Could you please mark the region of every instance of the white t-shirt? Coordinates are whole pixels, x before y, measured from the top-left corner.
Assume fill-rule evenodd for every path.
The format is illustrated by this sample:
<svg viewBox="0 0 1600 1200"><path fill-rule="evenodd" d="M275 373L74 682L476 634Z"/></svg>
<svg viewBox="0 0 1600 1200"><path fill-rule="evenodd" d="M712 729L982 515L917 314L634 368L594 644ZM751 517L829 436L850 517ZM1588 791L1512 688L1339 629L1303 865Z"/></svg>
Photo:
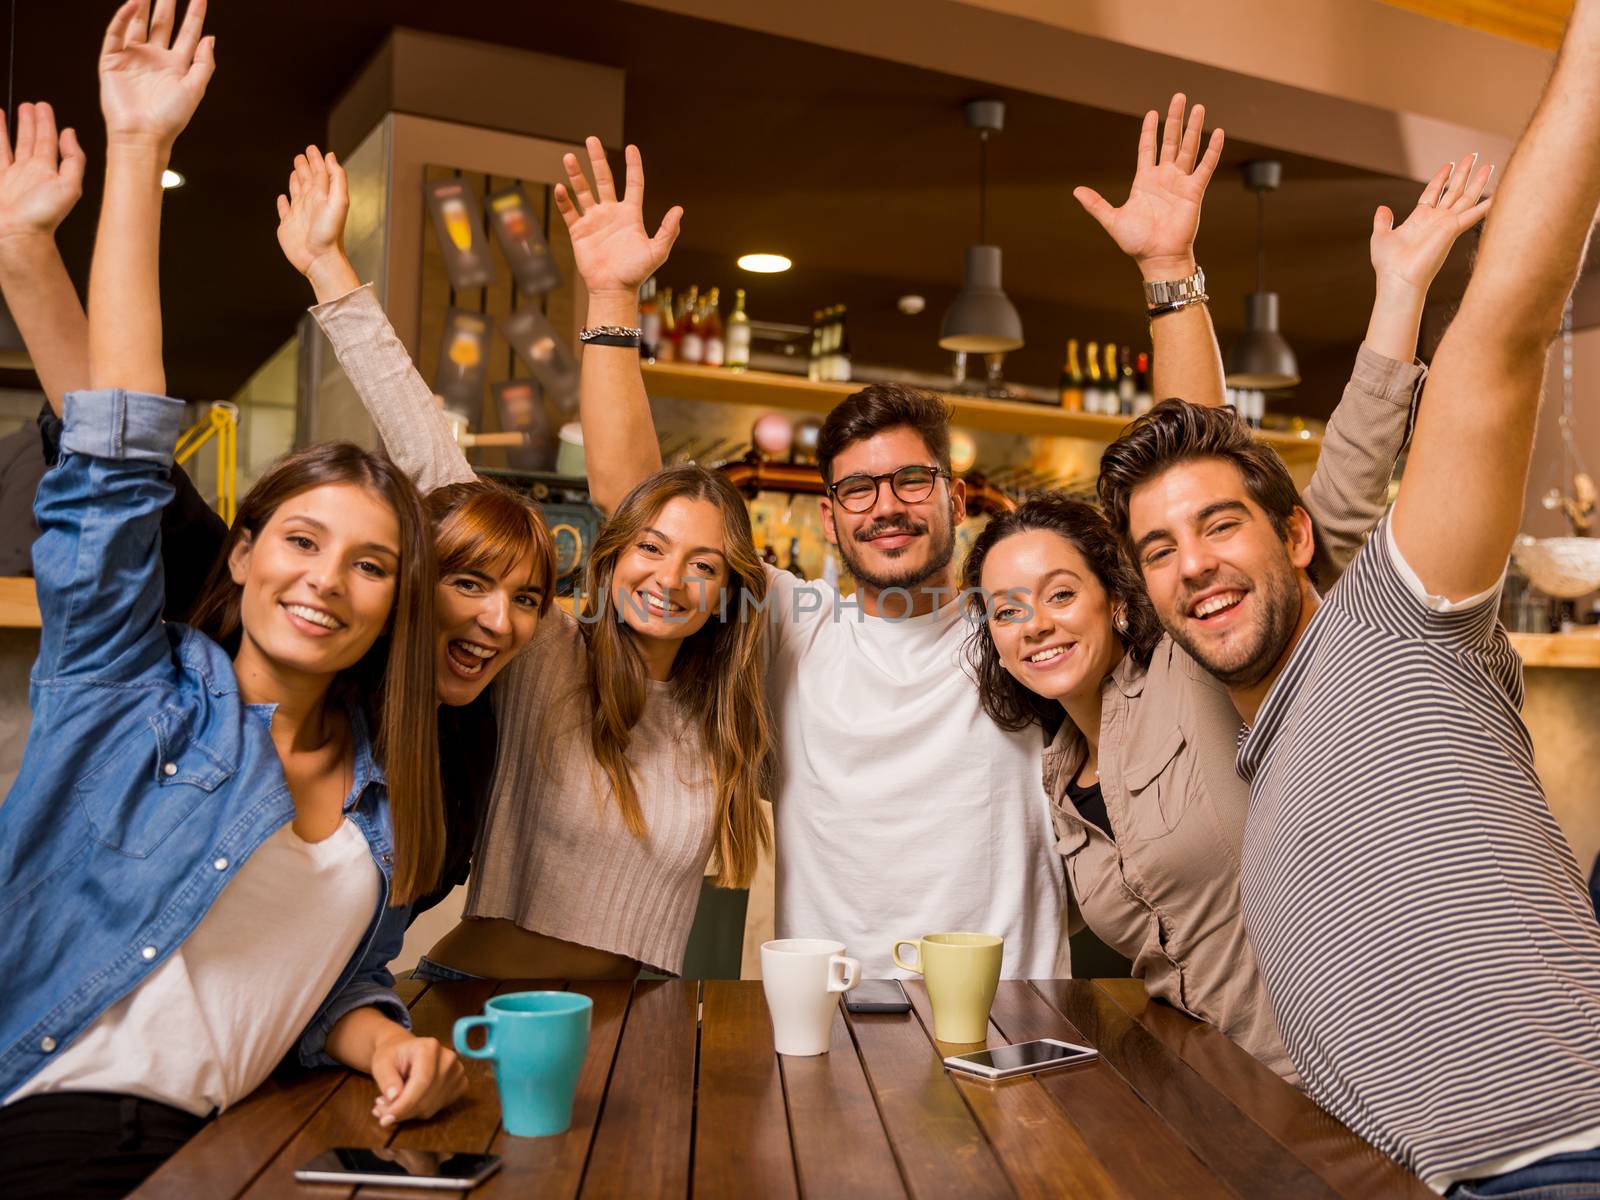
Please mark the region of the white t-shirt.
<svg viewBox="0 0 1600 1200"><path fill-rule="evenodd" d="M768 568L774 640L767 685L778 733L779 779L776 802L777 937L826 937L843 942L869 977L905 976L890 958L893 941L947 931L988 932L1004 937L1004 977L1043 978L1069 975L1066 881L1055 847L1041 771L1043 736L1038 730L1005 733L982 711L975 682L964 667L960 650L969 627L954 599L932 614L903 620L866 615L828 586Z"/></svg>
<svg viewBox="0 0 1600 1200"><path fill-rule="evenodd" d="M347 817L332 836L315 843L304 842L286 823L250 856L193 932L163 963L6 1100L7 1104L41 1092L88 1091L136 1095L204 1116L238 1102L260 1085L294 1045L342 973L371 922L380 894L380 875L362 832Z"/></svg>

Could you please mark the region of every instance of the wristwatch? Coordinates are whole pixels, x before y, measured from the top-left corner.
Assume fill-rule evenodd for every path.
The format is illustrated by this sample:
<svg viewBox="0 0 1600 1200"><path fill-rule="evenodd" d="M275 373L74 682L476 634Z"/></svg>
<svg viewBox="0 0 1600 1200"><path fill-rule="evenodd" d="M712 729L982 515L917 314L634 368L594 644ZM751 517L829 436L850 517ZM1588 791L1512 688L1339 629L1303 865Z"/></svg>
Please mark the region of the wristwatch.
<svg viewBox="0 0 1600 1200"><path fill-rule="evenodd" d="M1144 282L1143 287L1147 303L1152 315L1160 315L1156 312L1169 312L1188 305L1209 300L1205 288L1205 278L1203 270L1198 268L1193 274L1183 279L1152 282Z"/></svg>

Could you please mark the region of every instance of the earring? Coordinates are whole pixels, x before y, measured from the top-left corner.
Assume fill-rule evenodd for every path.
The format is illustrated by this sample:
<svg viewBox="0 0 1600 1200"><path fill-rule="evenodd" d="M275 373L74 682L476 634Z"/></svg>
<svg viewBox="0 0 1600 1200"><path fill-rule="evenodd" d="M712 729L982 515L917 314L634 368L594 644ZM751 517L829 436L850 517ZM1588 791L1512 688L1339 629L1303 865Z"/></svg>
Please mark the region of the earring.
<svg viewBox="0 0 1600 1200"><path fill-rule="evenodd" d="M1125 610L1119 609L1115 615L1113 620L1114 628L1120 633L1125 635L1128 631L1128 620Z"/></svg>

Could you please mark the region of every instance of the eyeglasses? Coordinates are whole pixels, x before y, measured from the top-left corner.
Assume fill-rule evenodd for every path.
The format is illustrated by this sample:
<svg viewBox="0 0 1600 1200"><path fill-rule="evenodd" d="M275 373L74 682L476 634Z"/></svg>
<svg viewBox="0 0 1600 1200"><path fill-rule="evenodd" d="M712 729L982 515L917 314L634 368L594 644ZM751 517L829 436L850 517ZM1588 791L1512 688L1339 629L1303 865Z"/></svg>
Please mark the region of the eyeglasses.
<svg viewBox="0 0 1600 1200"><path fill-rule="evenodd" d="M848 476L829 486L828 492L847 512L862 513L873 508L876 503L881 483L888 479L894 495L905 504L923 502L932 494L937 480L942 476L948 478L948 473L939 468L920 465L907 465L891 473L874 475L856 474Z"/></svg>

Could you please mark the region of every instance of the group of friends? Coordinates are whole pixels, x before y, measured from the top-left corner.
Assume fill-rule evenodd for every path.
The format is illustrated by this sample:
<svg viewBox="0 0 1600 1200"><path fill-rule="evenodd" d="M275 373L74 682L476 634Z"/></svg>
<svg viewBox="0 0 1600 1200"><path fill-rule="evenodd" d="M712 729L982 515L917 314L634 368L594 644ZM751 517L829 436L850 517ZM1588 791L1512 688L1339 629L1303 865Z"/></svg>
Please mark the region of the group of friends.
<svg viewBox="0 0 1600 1200"><path fill-rule="evenodd" d="M371 1073L377 1123L428 1117L460 1096L466 1077L452 1050L412 1032L389 969L411 921L465 881L465 918L420 960L418 977L619 979L680 969L708 861L716 885L743 887L775 840L778 934L842 940L869 975L890 975L893 935L959 928L1002 934L1007 978L1068 975L1070 933L1084 925L1129 959L1151 993L1215 1027L1442 1194L1600 1197L1600 933L1576 860L1547 809L1520 713L1521 669L1495 611L1520 512L1545 359L1600 204L1600 0L1579 0L1547 89L1490 204L1476 155L1442 167L1403 221L1379 208L1371 237L1376 296L1365 340L1305 491L1230 410L1193 241L1224 137L1181 95L1145 118L1128 201L1075 194L1144 276L1161 402L1105 451L1096 506L1045 493L989 520L956 577L953 533L967 513L942 401L904 385L867 385L827 415L817 445L823 528L858 584L851 599L761 563L743 498L716 469L663 465L635 348L639 286L666 262L683 210L646 230L642 157L630 145L620 190L596 138L554 191L589 301L579 404L591 497L605 513L576 617L555 606L552 538L534 503L475 474L376 298L344 257L347 181L335 156L307 147L278 200L279 241L387 451L317 444L270 465L226 528L171 459L185 406L165 395L158 272L162 169L214 71L203 0L126 0L110 22L98 65L109 144L86 314L53 243L80 190L85 156L47 104L23 105L0 161L0 281L48 396L33 559L43 624L24 762L0 819L0 1150L10 1195L121 1195L288 1057ZM1415 360L1423 302L1454 241L1489 213L1470 287L1428 371ZM1410 445L1397 500L1387 503L1396 456Z"/></svg>

